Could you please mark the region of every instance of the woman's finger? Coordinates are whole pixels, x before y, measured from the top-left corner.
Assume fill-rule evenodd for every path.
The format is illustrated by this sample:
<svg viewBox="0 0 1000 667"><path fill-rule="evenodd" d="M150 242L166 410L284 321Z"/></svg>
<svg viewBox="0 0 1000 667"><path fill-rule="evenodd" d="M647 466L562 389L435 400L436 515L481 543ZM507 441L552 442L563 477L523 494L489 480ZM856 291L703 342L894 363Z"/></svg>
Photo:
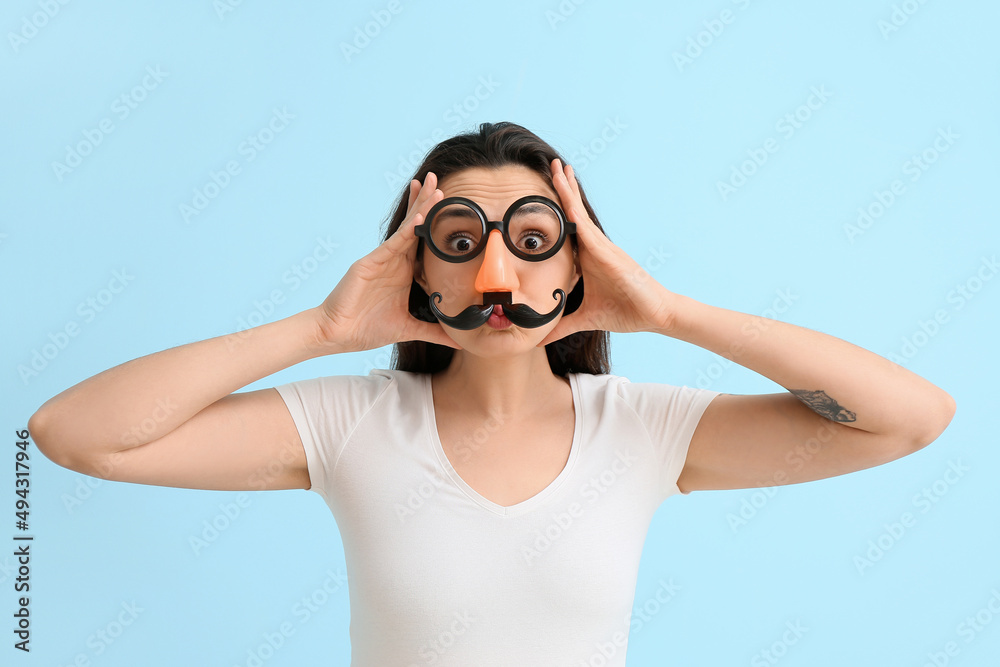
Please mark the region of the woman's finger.
<svg viewBox="0 0 1000 667"><path fill-rule="evenodd" d="M575 176L575 173L572 165L566 165L567 180L576 197L582 202L582 196L579 188L579 184Z"/></svg>
<svg viewBox="0 0 1000 667"><path fill-rule="evenodd" d="M559 160L554 160L555 165L553 183L558 195L562 201L564 210L568 218L579 226L585 222L586 214L578 193L573 190L567 177L564 168Z"/></svg>
<svg viewBox="0 0 1000 667"><path fill-rule="evenodd" d="M436 188L436 175L429 171L423 184L419 187L419 191L413 201L413 205L409 207L407 214L403 221L390 240L397 244L398 248L415 240L416 236L411 229L422 223L432 206L443 198L443 193ZM402 238L398 242L394 240L397 236Z"/></svg>
<svg viewBox="0 0 1000 667"><path fill-rule="evenodd" d="M577 224L577 237L585 244L602 243L603 234L599 233L594 223L589 217L583 204L578 184L571 165L562 166L557 160L559 166L557 176L552 179L560 198L566 203L564 209L569 220Z"/></svg>
<svg viewBox="0 0 1000 667"><path fill-rule="evenodd" d="M407 212L412 210L414 202L419 191L421 187L420 181L414 179L410 181L409 188L409 192L407 208Z"/></svg>
<svg viewBox="0 0 1000 667"><path fill-rule="evenodd" d="M429 188L432 193L436 188L436 175L429 171L422 184L418 179L412 179L410 183L406 217L410 216L414 212L414 208L419 206L422 200L421 195L425 195Z"/></svg>
<svg viewBox="0 0 1000 667"><path fill-rule="evenodd" d="M566 176L565 168L557 157L553 162L553 184L563 203L565 211L568 217L571 213L576 219L580 214L578 208L577 201L579 197L577 193L573 191ZM580 222L574 219L573 222Z"/></svg>

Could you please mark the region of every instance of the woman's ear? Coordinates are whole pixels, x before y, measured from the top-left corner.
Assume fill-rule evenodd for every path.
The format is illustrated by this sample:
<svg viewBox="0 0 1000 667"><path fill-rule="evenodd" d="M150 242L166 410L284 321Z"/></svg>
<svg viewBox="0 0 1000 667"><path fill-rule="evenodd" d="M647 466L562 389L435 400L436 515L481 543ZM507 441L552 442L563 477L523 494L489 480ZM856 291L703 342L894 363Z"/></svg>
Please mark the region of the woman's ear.
<svg viewBox="0 0 1000 667"><path fill-rule="evenodd" d="M427 286L421 253L420 254L419 250L414 260L413 269L413 279L426 293L427 289Z"/></svg>
<svg viewBox="0 0 1000 667"><path fill-rule="evenodd" d="M582 279L582 276L578 273L571 283L570 288L570 292L572 292L574 288L575 289L578 284Z"/></svg>
<svg viewBox="0 0 1000 667"><path fill-rule="evenodd" d="M581 268L579 253L576 245L573 243L573 256L576 276L574 279L573 286L575 287L576 283L582 278L582 266Z"/></svg>

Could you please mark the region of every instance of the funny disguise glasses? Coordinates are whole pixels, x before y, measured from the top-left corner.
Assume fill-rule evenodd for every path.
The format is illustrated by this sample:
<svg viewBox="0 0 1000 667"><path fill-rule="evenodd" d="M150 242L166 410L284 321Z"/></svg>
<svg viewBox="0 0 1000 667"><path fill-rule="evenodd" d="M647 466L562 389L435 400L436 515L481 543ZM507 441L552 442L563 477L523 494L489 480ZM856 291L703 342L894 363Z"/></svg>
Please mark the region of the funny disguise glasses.
<svg viewBox="0 0 1000 667"><path fill-rule="evenodd" d="M415 234L425 240L431 251L442 260L454 263L467 262L482 254L491 231L497 229L501 231L506 246L515 257L533 262L542 261L556 254L561 248L568 234L576 234L576 224L568 221L557 203L543 196L530 195L518 199L508 208L501 221L489 221L481 207L471 200L463 197L449 197L435 204L428 213L424 222L415 228Z"/></svg>

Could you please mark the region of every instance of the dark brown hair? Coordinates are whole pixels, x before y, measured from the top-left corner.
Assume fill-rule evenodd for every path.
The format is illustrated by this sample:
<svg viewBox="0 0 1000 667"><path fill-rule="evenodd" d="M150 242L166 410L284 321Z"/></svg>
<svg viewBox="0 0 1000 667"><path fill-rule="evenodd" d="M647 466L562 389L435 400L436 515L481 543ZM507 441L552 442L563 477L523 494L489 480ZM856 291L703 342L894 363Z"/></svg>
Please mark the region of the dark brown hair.
<svg viewBox="0 0 1000 667"><path fill-rule="evenodd" d="M432 148L412 178L422 182L429 171L435 173L439 183L448 175L470 168L500 168L507 165L520 165L532 169L551 184L550 162L556 158L566 162L549 144L525 128L510 122L481 123L478 129L446 139ZM553 373L562 377L571 372L598 374L610 374L610 334L606 331L582 331L545 345L546 354ZM445 369L450 363L455 350L447 346L421 341L395 343L390 365L392 369L415 372L432 373ZM429 296L417 282L412 282L409 298L409 312L422 321L437 322L429 308ZM409 194L409 180L402 191L382 239L383 243L397 230L406 216ZM564 315L570 314L579 307L584 295L584 280L582 276L567 297ZM599 229L606 235L581 186L580 193L587 214ZM419 259L424 248L421 238L417 251ZM575 250L577 242L575 236L569 236Z"/></svg>

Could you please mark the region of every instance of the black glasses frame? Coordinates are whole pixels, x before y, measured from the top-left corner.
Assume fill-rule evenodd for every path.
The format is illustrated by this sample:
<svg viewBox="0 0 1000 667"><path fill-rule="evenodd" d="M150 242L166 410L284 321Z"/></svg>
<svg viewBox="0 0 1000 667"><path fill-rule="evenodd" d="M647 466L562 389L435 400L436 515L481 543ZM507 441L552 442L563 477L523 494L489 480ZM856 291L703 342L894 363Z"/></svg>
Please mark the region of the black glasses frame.
<svg viewBox="0 0 1000 667"><path fill-rule="evenodd" d="M442 260L453 263L462 263L472 260L484 251L490 234L495 229L500 230L506 247L518 258L533 262L542 261L554 255L560 250L569 234L576 234L576 224L567 220L560 206L554 201L546 197L537 195L528 195L517 200L508 208L501 221L489 221L485 213L480 206L470 199L462 197L454 197L446 198L434 205L428 213L423 223L415 227L414 231L417 236L424 240L431 251ZM475 211L483 225L483 233L475 249L468 253L458 256L449 255L438 249L431 239L430 226L435 215L444 207L452 204L463 204ZM560 233L552 248L540 254L526 254L516 247L509 236L509 223L516 209L527 203L540 203L548 206L554 210L560 222Z"/></svg>

